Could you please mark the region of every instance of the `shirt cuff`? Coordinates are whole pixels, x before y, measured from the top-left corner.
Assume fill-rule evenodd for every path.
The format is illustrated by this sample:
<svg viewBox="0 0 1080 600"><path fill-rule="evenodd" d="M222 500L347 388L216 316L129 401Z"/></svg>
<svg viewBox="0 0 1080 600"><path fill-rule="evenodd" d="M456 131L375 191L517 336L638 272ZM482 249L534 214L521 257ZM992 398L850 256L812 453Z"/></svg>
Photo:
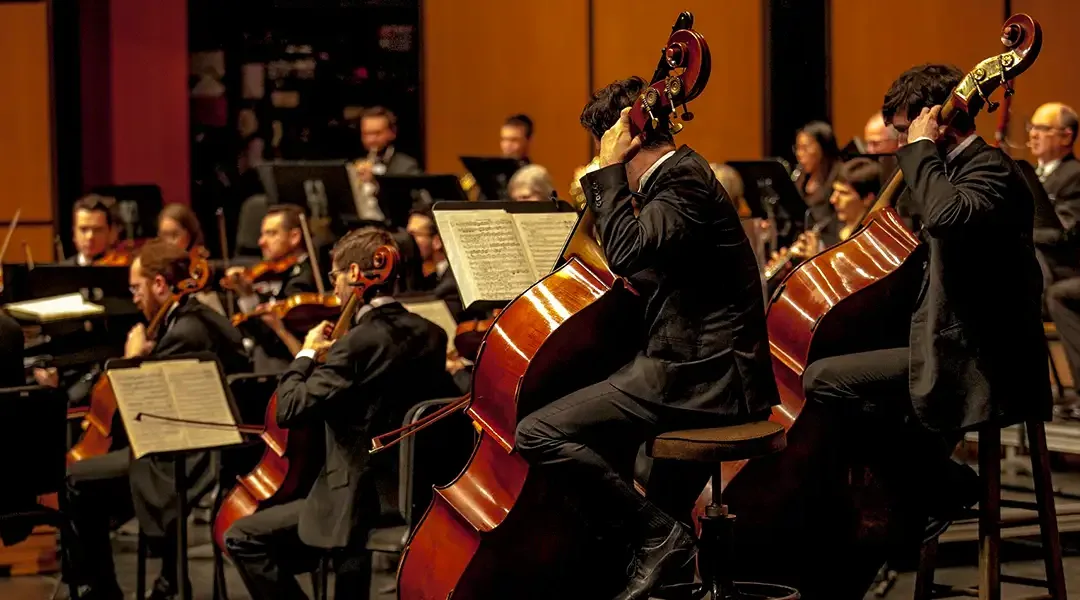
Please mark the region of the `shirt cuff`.
<svg viewBox="0 0 1080 600"><path fill-rule="evenodd" d="M311 349L302 349L296 354L295 358L298 359L303 358L307 358L315 361L316 354L315 350Z"/></svg>
<svg viewBox="0 0 1080 600"><path fill-rule="evenodd" d="M251 294L242 296L237 299L237 305L242 313L247 313L252 312L259 303L259 298L257 294Z"/></svg>

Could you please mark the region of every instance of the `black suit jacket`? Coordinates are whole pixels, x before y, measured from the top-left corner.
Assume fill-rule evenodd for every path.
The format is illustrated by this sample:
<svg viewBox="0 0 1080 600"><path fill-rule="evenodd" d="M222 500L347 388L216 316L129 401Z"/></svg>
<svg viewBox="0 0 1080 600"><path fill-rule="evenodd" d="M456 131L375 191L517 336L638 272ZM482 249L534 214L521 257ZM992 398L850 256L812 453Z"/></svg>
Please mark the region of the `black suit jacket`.
<svg viewBox="0 0 1080 600"><path fill-rule="evenodd" d="M284 300L301 293L313 293L318 291L315 279L315 274L310 259L305 259L277 278L269 278L253 285L261 303L271 300ZM291 359L291 354L283 341L273 330L259 319L250 319L241 325L243 332L247 335L271 357L282 359ZM302 340L307 331L289 331Z"/></svg>
<svg viewBox="0 0 1080 600"><path fill-rule="evenodd" d="M957 431L989 423L1004 425L1030 418L1049 419L1052 400L1046 368L1046 344L1041 319L1041 277L1032 242L1033 198L1016 164L1005 154L978 138L947 166L934 143L924 140L907 145L896 151L899 163L924 222L923 236L928 250L922 286L910 330L910 392L915 413L926 427L935 431Z"/></svg>
<svg viewBox="0 0 1080 600"><path fill-rule="evenodd" d="M641 214L635 217L624 164L612 165L585 175L581 182L595 212L603 249L613 273L626 277L646 301L640 348L636 358L608 379L618 389L643 400L728 416L744 416L766 410L779 402L770 359L759 266L734 207L705 159L684 145L654 171L640 193Z"/></svg>
<svg viewBox="0 0 1080 600"><path fill-rule="evenodd" d="M4 311L0 309L0 387L18 387L26 384L25 370L23 362L24 350L24 338L22 330L18 322Z"/></svg>
<svg viewBox="0 0 1080 600"><path fill-rule="evenodd" d="M406 154L398 152L395 150L386 164L386 174L391 175L418 175L423 173L416 159Z"/></svg>
<svg viewBox="0 0 1080 600"><path fill-rule="evenodd" d="M150 356L159 358L197 352L213 352L217 355L227 376L250 371L249 360L244 350L240 333L219 313L189 297L183 301L168 317ZM172 459L153 456L148 456L132 461L129 473L135 512L144 533L156 537L163 536L169 524L176 519L175 488L175 471ZM193 452L186 456L189 508L212 487L217 474L211 467L211 454L207 452Z"/></svg>
<svg viewBox="0 0 1080 600"><path fill-rule="evenodd" d="M365 536L369 526L380 514L374 486L373 461L393 460L385 454L369 455L370 441L373 436L399 427L408 409L419 401L446 396L450 384L445 368L447 335L440 327L393 302L369 310L359 318L355 326L330 348L322 365L306 357L296 358L283 374L278 387L278 423L284 427L320 426L325 428L326 446L325 464L305 501L299 524L299 537L308 545L325 548L346 546L353 534Z"/></svg>
<svg viewBox="0 0 1080 600"><path fill-rule="evenodd" d="M1063 158L1058 166L1041 181L1042 185L1053 207L1058 222L1046 226L1037 222L1034 232L1035 243L1045 258L1052 280L1059 280L1080 275L1080 212L1080 163L1072 153Z"/></svg>

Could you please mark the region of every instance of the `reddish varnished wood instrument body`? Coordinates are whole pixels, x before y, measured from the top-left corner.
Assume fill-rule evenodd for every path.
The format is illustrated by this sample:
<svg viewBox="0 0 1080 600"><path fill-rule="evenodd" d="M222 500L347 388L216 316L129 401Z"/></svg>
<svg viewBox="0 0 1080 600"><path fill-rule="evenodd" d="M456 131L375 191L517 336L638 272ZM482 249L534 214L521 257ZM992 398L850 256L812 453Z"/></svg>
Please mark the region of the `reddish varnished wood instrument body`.
<svg viewBox="0 0 1080 600"><path fill-rule="evenodd" d="M611 596L615 591L605 588L626 563L606 572L603 560L621 561L621 555L613 549L594 551L597 545L573 517L565 502L567 492L532 468L515 451L515 430L520 419L551 401L604 378L629 360L638 346L634 324L642 319L639 298L611 271L593 235L593 213L585 211L571 235L559 266L513 301L498 315L482 342L475 367L471 400L464 405L479 432L472 458L452 483L436 489L430 507L414 528L398 568L398 597L404 600L459 600L594 597ZM668 42L652 87L638 99L631 117L631 132L636 135L649 127L668 126L667 115L702 91L709 74L708 48L701 36L689 28L693 18L685 12ZM683 69L682 75L668 75L675 68Z"/></svg>
<svg viewBox="0 0 1080 600"><path fill-rule="evenodd" d="M787 428L788 446L782 454L724 466L724 498L738 518L738 573L747 579L783 583L798 587L806 598L840 597L843 585L860 594L866 590L886 557L887 544L899 533L892 500L868 468L855 467L848 485L838 492L824 483L822 470L830 440L823 439L822 418L815 406L805 404L802 376L807 366L819 358L873 349L907 345L911 315L922 278L924 248L892 208L904 188L903 173L897 172L855 234L795 267L773 295L767 314L771 353L783 405L774 408L772 419ZM1015 15L1006 22L1002 37L1005 53L984 60L959 85L941 111L940 123L947 124L962 111L973 118L996 88L1025 70L1040 52L1041 31L1037 23L1026 15ZM841 550L821 553L823 535Z"/></svg>
<svg viewBox="0 0 1080 600"><path fill-rule="evenodd" d="M322 468L325 454L320 430L309 428L291 430L280 426L276 420L278 400L276 390L268 402L260 437L267 446L258 464L245 476L239 477L236 484L225 497L215 516L212 531L214 541L223 552L227 552L224 540L225 533L234 522L262 508L298 499L306 496ZM339 318L328 338L332 340L340 339L351 328L356 313L363 304L366 291L374 286L380 285L390 278L399 260L396 250L383 245L374 254L374 269L361 275L361 280L354 285L353 293L341 311ZM320 353L317 358L320 362L324 356Z"/></svg>
<svg viewBox="0 0 1080 600"><path fill-rule="evenodd" d="M84 432L78 441L67 453L68 464L108 453L114 448L113 425L119 408L112 387L105 375L99 377L92 390L90 406L82 424ZM208 283L211 270L208 261L209 252L203 247L192 248L189 270L190 277L177 283L172 297L158 311L147 327L147 339L155 339L160 328L163 324L169 308L185 296L201 291Z"/></svg>

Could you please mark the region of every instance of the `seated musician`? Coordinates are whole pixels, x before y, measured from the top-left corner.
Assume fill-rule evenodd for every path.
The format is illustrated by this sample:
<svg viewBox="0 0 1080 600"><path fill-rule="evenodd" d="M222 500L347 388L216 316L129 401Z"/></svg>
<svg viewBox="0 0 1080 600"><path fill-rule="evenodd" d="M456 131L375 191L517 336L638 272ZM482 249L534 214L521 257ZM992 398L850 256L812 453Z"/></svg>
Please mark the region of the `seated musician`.
<svg viewBox="0 0 1080 600"><path fill-rule="evenodd" d="M828 201L840 164L840 153L831 124L821 121L813 121L803 126L797 133L793 150L797 160L799 173L794 182L797 189L808 208L804 220L799 228L812 228L816 224L826 221L833 216L833 211Z"/></svg>
<svg viewBox="0 0 1080 600"><path fill-rule="evenodd" d="M517 170L507 184L508 195L514 201L550 201L555 191L551 177L546 168L536 164L529 164Z"/></svg>
<svg viewBox="0 0 1080 600"><path fill-rule="evenodd" d="M176 203L172 203L164 206L158 217L157 223L158 229L158 237L173 244L182 249L189 252L198 247L205 247L205 242L201 226L195 213L186 205ZM226 314L220 298L214 290L208 289L193 294L199 301L222 315Z"/></svg>
<svg viewBox="0 0 1080 600"><path fill-rule="evenodd" d="M25 340L22 328L17 321L1 308L0 311L0 388L25 386L26 380L23 360Z"/></svg>
<svg viewBox="0 0 1080 600"><path fill-rule="evenodd" d="M855 158L842 164L834 184L830 201L835 211L835 217L820 231L820 240L822 248L831 246L846 239L858 229L864 216L876 200L881 186L881 167L879 163L866 158Z"/></svg>
<svg viewBox="0 0 1080 600"><path fill-rule="evenodd" d="M432 322L412 313L380 289L371 287L350 331L334 343L326 341L327 322L308 331L302 349L279 380L277 422L285 428L325 427L326 444L325 467L305 499L270 507L235 522L225 533L226 546L253 599L305 598L293 575L314 568L318 555L313 548L333 549L337 598L367 599L370 585L370 555L365 548L369 530L380 509L372 474L381 467L382 455L367 454L371 435L399 426L410 406L445 393L446 333ZM336 296L346 303L362 271L372 268L376 248L395 244L390 234L378 228L366 227L351 232L337 242L332 253L331 278ZM314 359L320 351L327 351L325 362L319 363ZM388 280L382 287L390 290L394 283Z"/></svg>
<svg viewBox="0 0 1080 600"><path fill-rule="evenodd" d="M846 440L847 449L877 468L886 487L900 497L914 521L929 539L942 532L961 509L972 506L980 497L976 473L949 458L965 431L983 426L1000 427L1030 418L1048 419L1051 402L1039 305L1040 275L1031 239L1033 198L1017 165L1002 151L981 140L970 117L960 114L948 128L939 128L938 112L965 74L950 65L924 65L907 70L890 86L882 108L887 122L899 132L902 146L895 152L913 201L925 219L921 234L927 254L912 284L913 301L907 345L825 358L810 363L803 376L808 399L823 406L840 429L833 439Z"/></svg>
<svg viewBox="0 0 1080 600"><path fill-rule="evenodd" d="M647 438L666 431L766 419L778 396L769 356L761 281L755 257L735 209L704 158L685 145L677 149L667 130L650 130L643 139L632 140L628 130L629 108L647 85L640 77L618 81L596 92L582 112L581 121L600 144L599 169L585 175L580 184L596 217L602 247L613 273L626 277L651 309L641 324L641 345L633 359L608 378L555 401L525 417L517 427L516 446L523 457L552 478L567 483L590 525L603 537L625 535L635 551L619 600L645 599L658 583L692 578L697 545L689 528L690 510L708 478L707 470L662 486L649 486L647 497L639 494L625 476L632 472L637 450ZM715 270L706 278L693 266L706 255ZM724 281L724 293L717 293L716 280ZM632 198L641 206L636 216ZM649 480L658 476L655 466Z"/></svg>
<svg viewBox="0 0 1080 600"><path fill-rule="evenodd" d="M91 266L95 260L102 258L117 241L119 236L118 217L115 212L115 200L95 194L90 194L77 199L73 207L73 238L76 254L59 262L66 265Z"/></svg>
<svg viewBox="0 0 1080 600"><path fill-rule="evenodd" d="M164 600L176 591L176 523L172 460L149 456L132 461L130 449L124 448L76 462L67 467L67 509L73 525L74 535L63 543L65 579L85 589L80 598L122 599L123 595L117 584L109 536L110 521L122 523L133 515L137 517L143 534L162 558L162 569L150 598ZM183 297L169 310L155 340L147 339L147 329L142 323L130 330L125 348L125 357L164 357L188 353L209 351L216 353L227 375L247 371L249 366L240 334L224 317L190 297ZM169 304L176 283L189 277L189 254L163 240L150 240L139 249L130 268L130 281L134 302L149 321ZM191 453L187 459L190 508L213 484L215 474L210 467L210 453ZM113 448L126 446L126 440L115 440ZM113 427L115 437L123 427L118 421Z"/></svg>
<svg viewBox="0 0 1080 600"><path fill-rule="evenodd" d="M284 300L294 295L307 292L317 292L316 276L307 255L301 221L302 208L289 203L271 207L263 220L259 245L265 262L283 261L295 256L296 264L281 273L271 273L254 283L247 277L245 267L235 265L227 270L226 277L231 279L239 296L236 303L242 313L253 312L260 304L274 300ZM260 321L244 328L256 344L253 353L256 372L280 371L287 365L290 358L301 346L298 338L303 332L290 331L272 315L265 315Z"/></svg>

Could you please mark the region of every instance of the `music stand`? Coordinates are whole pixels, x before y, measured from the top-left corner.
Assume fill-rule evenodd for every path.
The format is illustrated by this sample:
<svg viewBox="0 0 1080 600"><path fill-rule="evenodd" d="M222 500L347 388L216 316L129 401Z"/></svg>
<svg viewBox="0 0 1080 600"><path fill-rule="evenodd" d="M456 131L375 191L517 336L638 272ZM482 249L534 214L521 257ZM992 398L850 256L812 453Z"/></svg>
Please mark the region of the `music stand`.
<svg viewBox="0 0 1080 600"><path fill-rule="evenodd" d="M493 201L510 200L507 189L510 178L524 165L522 160L500 157L461 156L459 158L465 168L473 177L483 196L484 200Z"/></svg>
<svg viewBox="0 0 1080 600"><path fill-rule="evenodd" d="M769 218L771 213L779 210L793 218L797 217L801 221L807 207L791 179L791 176L779 160L770 159L758 161L730 161L726 163L738 172L744 183L744 197L753 212L755 205L762 210L762 214L752 214L759 218Z"/></svg>
<svg viewBox="0 0 1080 600"><path fill-rule="evenodd" d="M175 480L174 490L177 497L177 597L184 598L188 579L187 518L187 473L185 457L190 452L208 452L234 446L239 443L231 443L226 445L190 447L186 449L167 452L147 452L146 457L168 457L172 461ZM212 363L216 366L218 384L220 385L234 424L240 425L239 414L222 366L215 353L209 352L196 352L163 357L145 357L125 359L112 359L107 362L104 376L108 377L108 372L114 370L138 368L142 364L158 362L172 362L194 359L202 363ZM136 448L135 433L128 424L128 415L124 415L124 404L121 400L117 406L125 422L125 427L132 442L132 449ZM144 413L129 416L134 421L142 421Z"/></svg>
<svg viewBox="0 0 1080 600"><path fill-rule="evenodd" d="M286 203L306 207L310 219L330 218L331 222L342 224L349 218L357 218L356 202L345 161L273 161L259 166L259 173L270 204Z"/></svg>
<svg viewBox="0 0 1080 600"><path fill-rule="evenodd" d="M392 226L404 228L407 224L409 215L414 205L419 204L432 205L436 202L449 201L467 201L468 197L462 188L457 177L449 174L423 174L419 175L387 175L375 176L378 187L378 199L381 210Z"/></svg>
<svg viewBox="0 0 1080 600"><path fill-rule="evenodd" d="M122 231L121 239L139 239L155 237L157 229L157 219L163 207L163 194L159 185L149 184L96 186L91 189L91 193L115 198L117 202L116 211Z"/></svg>

